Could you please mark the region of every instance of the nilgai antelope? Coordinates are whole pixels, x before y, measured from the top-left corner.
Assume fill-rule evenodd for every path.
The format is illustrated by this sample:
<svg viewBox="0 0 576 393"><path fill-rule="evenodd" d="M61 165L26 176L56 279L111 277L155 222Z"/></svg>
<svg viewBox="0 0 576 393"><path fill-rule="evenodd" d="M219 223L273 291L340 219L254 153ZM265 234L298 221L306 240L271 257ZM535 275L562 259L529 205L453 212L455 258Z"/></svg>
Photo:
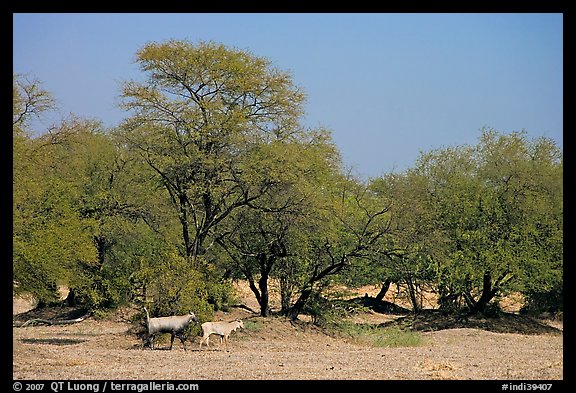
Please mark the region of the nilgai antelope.
<svg viewBox="0 0 576 393"><path fill-rule="evenodd" d="M155 335L159 333L170 333L171 335L170 350L172 350L174 338L176 336L179 338L183 345L186 351L185 340L183 336L183 332L192 321L199 322L199 320L192 311L187 315L150 318L148 311L144 306L146 314L146 322L148 333L147 339L150 343L151 348L155 349L153 344Z"/></svg>

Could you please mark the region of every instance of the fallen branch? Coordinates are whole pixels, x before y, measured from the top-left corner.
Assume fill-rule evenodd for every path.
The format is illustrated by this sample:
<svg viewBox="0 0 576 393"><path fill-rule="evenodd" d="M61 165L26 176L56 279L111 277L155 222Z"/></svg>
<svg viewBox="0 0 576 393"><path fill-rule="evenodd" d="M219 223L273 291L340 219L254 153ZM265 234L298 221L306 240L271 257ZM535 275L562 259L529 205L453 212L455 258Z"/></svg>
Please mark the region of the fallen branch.
<svg viewBox="0 0 576 393"><path fill-rule="evenodd" d="M247 306L243 304L238 304L234 305L230 305L229 307L236 308L241 308L246 310L252 313L257 314L258 314L258 312Z"/></svg>
<svg viewBox="0 0 576 393"><path fill-rule="evenodd" d="M33 326L38 324L55 325L62 325L78 323L83 321L91 315L91 312L88 313L81 317L75 319L65 320L50 320L37 318L31 319L16 327L25 327L29 325Z"/></svg>

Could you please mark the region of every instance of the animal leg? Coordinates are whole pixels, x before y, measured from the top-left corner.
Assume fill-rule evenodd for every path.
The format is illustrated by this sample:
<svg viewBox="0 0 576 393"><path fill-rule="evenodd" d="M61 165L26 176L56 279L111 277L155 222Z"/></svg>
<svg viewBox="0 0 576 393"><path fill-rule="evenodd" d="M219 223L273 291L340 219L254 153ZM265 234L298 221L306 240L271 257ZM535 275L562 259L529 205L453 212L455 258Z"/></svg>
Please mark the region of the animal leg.
<svg viewBox="0 0 576 393"><path fill-rule="evenodd" d="M173 346L173 342L175 337L175 333L173 332L171 332L171 335L170 348L168 349L172 350Z"/></svg>
<svg viewBox="0 0 576 393"><path fill-rule="evenodd" d="M201 348L203 342L205 342L207 347L209 347L209 334L207 337L206 335L202 337L200 341L200 344L199 348Z"/></svg>
<svg viewBox="0 0 576 393"><path fill-rule="evenodd" d="M185 340L182 334L179 334L177 335L180 340L181 341L185 351L188 349L186 349Z"/></svg>

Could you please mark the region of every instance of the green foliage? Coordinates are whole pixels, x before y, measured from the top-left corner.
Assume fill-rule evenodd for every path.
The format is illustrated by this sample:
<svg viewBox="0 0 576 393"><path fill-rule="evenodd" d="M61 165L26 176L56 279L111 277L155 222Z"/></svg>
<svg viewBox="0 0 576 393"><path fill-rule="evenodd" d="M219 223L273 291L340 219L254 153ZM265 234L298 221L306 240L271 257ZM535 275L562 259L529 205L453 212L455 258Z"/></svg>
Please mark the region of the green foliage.
<svg viewBox="0 0 576 393"><path fill-rule="evenodd" d="M304 280L306 265L303 248L312 233L322 231L322 223L319 216L323 214L318 203L324 198L320 184L326 184L333 174L331 166L338 164L338 158L324 131L308 133L307 138L298 140L278 141L257 148L257 158L249 164L260 168L260 176L251 178L256 184L271 183L270 191L256 200L235 210L230 216L231 220L221 226L220 232L225 234L216 241L227 252L225 262L234 276L246 278L251 284L251 288L259 301L262 315L266 315L268 306L267 287L269 278L278 278L281 286L282 310L286 311L290 306L292 295Z"/></svg>
<svg viewBox="0 0 576 393"><path fill-rule="evenodd" d="M521 310L522 313L525 313L539 316L543 313L563 313L563 301L564 289L561 282L549 290L541 291L530 290L525 292L526 299L525 304Z"/></svg>
<svg viewBox="0 0 576 393"><path fill-rule="evenodd" d="M303 94L293 85L289 75L273 68L268 60L254 56L248 52L211 43L170 40L163 43L149 43L137 52L137 61L147 78L145 83L127 82L123 88L123 107L132 112L117 134L151 169L167 192L182 229L183 255L196 257L206 255L205 243L218 226L236 209L254 202L272 192L277 172L267 170L269 144L292 138L300 132L296 122L302 113Z"/></svg>
<svg viewBox="0 0 576 393"><path fill-rule="evenodd" d="M370 189L381 204L390 204L389 235L381 237L371 245L364 258L351 261L353 268L345 271L340 280L350 285L380 283L387 279L403 286L410 292L415 307L419 306L415 294L423 288L439 293L442 307L457 309L464 304L471 308L478 300L484 301L516 291L526 293L543 293L555 286L562 285L563 244L562 189L562 154L552 141L545 138L529 140L524 132L515 132L505 135L492 130L483 130L478 145L449 147L421 154L415 167L399 174L388 174L370 181Z"/></svg>
<svg viewBox="0 0 576 393"><path fill-rule="evenodd" d="M143 267L137 272L137 279L145 289L146 300L151 304L149 308L152 315L159 315L163 316L181 314L192 310L200 318L207 320L212 316L212 308L206 300L207 296L207 289L201 273L189 267L185 259L174 253L167 253L162 262Z"/></svg>
<svg viewBox="0 0 576 393"><path fill-rule="evenodd" d="M264 330L264 324L261 320L255 319L248 319L250 320L245 320L243 321L244 325L244 328L249 331L257 332L262 330L263 328Z"/></svg>
<svg viewBox="0 0 576 393"><path fill-rule="evenodd" d="M15 152L13 206L13 276L15 292L27 292L33 294L40 303L45 303L55 301L57 285L67 285L73 280L81 262L92 263L97 259L97 253L93 246L91 229L93 222L84 218L79 210L79 182L69 176L67 147L69 142L63 137L68 136L66 123L61 128L62 133L32 140L27 137L16 141Z"/></svg>
<svg viewBox="0 0 576 393"><path fill-rule="evenodd" d="M431 213L427 216L430 220L429 227L436 227L436 235L443 238L438 247L430 247L430 252L436 262L437 282L457 293L486 293L487 288L494 294L504 294L514 291L524 291L533 288L546 289L562 278L562 163L560 151L548 140L542 138L532 141L527 140L525 133L512 133L508 135L501 135L492 130L484 130L478 145L444 149L421 156L415 173L426 179L427 189L424 204ZM490 280L488 288L485 280L486 276Z"/></svg>

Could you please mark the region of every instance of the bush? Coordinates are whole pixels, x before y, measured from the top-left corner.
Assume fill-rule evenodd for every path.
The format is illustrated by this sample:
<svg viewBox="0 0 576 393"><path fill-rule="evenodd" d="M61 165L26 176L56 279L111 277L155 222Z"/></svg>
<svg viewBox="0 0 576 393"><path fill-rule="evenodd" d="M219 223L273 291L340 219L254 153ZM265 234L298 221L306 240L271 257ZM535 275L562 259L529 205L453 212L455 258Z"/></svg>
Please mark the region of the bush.
<svg viewBox="0 0 576 393"><path fill-rule="evenodd" d="M549 291L543 292L529 291L525 293L525 304L520 311L522 314L538 315L545 313L551 313L558 314L563 312L563 285L558 285Z"/></svg>

